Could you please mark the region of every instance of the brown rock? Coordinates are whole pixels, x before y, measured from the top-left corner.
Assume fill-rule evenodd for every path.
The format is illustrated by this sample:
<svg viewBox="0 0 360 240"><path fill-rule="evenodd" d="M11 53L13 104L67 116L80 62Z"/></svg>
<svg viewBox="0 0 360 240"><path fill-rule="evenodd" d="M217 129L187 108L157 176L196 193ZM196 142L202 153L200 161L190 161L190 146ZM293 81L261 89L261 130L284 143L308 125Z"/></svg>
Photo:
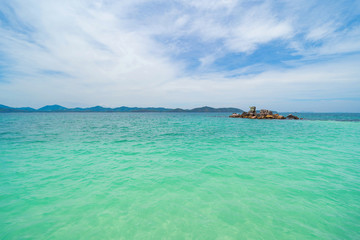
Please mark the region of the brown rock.
<svg viewBox="0 0 360 240"><path fill-rule="evenodd" d="M260 111L260 115L266 116L267 115L273 115L272 111L265 109L261 109Z"/></svg>
<svg viewBox="0 0 360 240"><path fill-rule="evenodd" d="M257 107L254 106L250 107L250 109L248 113L251 114L256 114L256 108Z"/></svg>
<svg viewBox="0 0 360 240"><path fill-rule="evenodd" d="M291 114L290 114L285 118L290 119L298 120L299 118L298 117Z"/></svg>
<svg viewBox="0 0 360 240"><path fill-rule="evenodd" d="M248 115L249 114L245 112L244 111L241 115L242 118L246 118Z"/></svg>
<svg viewBox="0 0 360 240"><path fill-rule="evenodd" d="M234 113L228 117L233 118L239 118L242 116L240 114Z"/></svg>
<svg viewBox="0 0 360 240"><path fill-rule="evenodd" d="M228 117L235 118L240 118L259 119L292 119L297 120L300 118L291 114L290 114L286 117L283 116L276 113L277 114L273 114L272 111L264 109L261 109L259 115L256 111L256 107L254 106L255 107L250 107L250 111L248 112L244 112L241 114L234 113Z"/></svg>

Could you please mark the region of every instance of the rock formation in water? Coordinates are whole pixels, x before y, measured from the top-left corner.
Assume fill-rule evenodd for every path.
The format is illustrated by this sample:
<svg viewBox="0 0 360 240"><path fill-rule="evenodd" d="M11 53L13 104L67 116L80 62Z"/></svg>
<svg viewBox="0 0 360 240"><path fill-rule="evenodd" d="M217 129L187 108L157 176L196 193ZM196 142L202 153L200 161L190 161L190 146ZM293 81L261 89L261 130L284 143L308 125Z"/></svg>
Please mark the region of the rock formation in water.
<svg viewBox="0 0 360 240"><path fill-rule="evenodd" d="M291 114L290 114L286 117L283 116L276 113L277 114L273 114L273 112L269 110L265 109L261 109L259 113L256 112L256 107L254 106L252 106L248 112L243 112L242 114L234 113L228 117L235 118L240 118L259 119L291 119L296 120L300 119L298 117Z"/></svg>
<svg viewBox="0 0 360 240"><path fill-rule="evenodd" d="M291 114L290 114L285 118L290 119L298 120L300 118Z"/></svg>

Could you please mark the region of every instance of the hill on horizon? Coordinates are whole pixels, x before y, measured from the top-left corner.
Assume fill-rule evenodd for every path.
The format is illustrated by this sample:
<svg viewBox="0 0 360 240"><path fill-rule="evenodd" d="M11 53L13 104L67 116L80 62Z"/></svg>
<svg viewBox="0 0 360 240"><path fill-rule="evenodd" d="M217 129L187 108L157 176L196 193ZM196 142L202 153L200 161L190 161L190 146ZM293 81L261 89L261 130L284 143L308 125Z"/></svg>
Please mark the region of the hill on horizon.
<svg viewBox="0 0 360 240"><path fill-rule="evenodd" d="M185 112L194 113L217 112L235 112L239 113L244 112L242 109L229 107L230 108L215 108L207 106L190 109L175 108L151 107L147 107L143 108L139 107L127 107L125 106L113 108L106 108L101 106L97 106L85 108L75 107L77 108L67 108L57 104L53 105L47 105L38 109L30 108L32 107L27 107L15 108L3 105L0 104L0 112Z"/></svg>

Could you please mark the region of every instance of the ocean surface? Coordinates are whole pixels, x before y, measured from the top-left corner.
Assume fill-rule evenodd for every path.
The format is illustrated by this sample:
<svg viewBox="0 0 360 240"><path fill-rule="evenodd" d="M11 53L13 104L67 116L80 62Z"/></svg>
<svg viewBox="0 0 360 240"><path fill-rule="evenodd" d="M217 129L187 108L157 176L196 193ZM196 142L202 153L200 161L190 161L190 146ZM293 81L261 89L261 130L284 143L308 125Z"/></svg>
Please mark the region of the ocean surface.
<svg viewBox="0 0 360 240"><path fill-rule="evenodd" d="M0 239L146 239L360 239L360 114L317 114L295 113L306 120L258 120L228 118L226 113L17 113L0 113Z"/></svg>

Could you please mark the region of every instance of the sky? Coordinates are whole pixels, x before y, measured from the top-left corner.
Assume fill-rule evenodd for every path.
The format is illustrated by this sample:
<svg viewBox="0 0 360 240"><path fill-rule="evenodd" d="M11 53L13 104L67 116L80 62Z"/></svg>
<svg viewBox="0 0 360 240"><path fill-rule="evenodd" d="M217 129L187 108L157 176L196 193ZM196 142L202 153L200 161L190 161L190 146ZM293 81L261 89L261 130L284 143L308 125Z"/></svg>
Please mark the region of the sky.
<svg viewBox="0 0 360 240"><path fill-rule="evenodd" d="M130 106L145 107L173 107L190 108L202 106L247 108L251 106L281 111L338 112L360 112L360 0L199 0L195 1L183 0L76 0L1 0L0 5L0 104L16 107L30 106L36 108L51 104L58 104L68 107L85 107L98 105L106 107Z"/></svg>

